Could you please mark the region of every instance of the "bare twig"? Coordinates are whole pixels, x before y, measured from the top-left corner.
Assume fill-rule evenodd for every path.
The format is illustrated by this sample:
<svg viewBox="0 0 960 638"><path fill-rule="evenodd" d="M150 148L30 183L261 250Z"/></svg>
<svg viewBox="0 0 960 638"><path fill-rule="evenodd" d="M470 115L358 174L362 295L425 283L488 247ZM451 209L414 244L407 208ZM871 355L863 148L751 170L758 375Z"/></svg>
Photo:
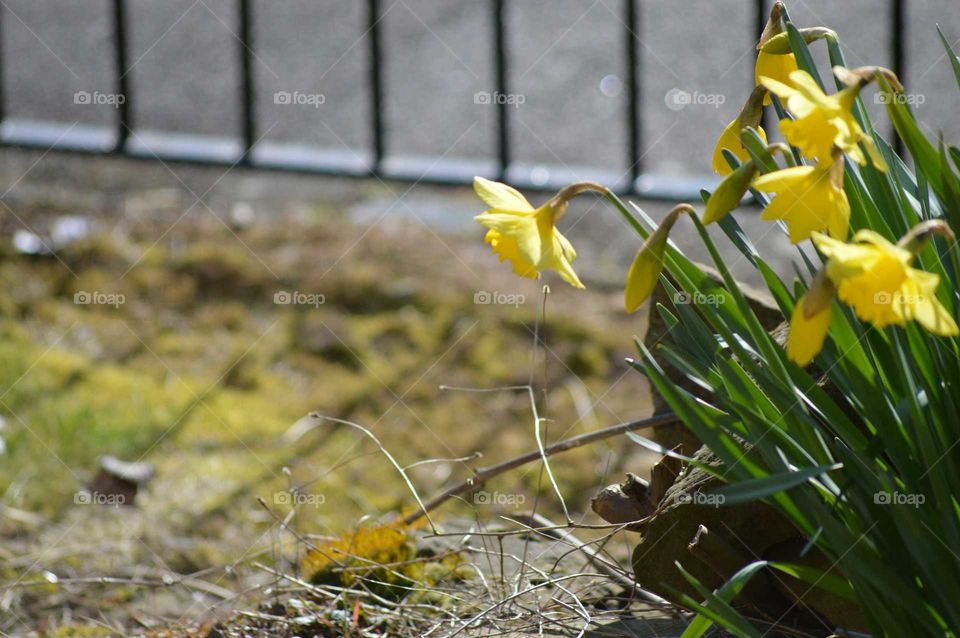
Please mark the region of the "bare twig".
<svg viewBox="0 0 960 638"><path fill-rule="evenodd" d="M436 532L437 528L415 487L404 469L373 433L367 428L351 421L323 415L316 413L311 413L309 417L320 420L325 420L346 425L359 430L372 440L400 474L420 508L419 514L425 517L432 530Z"/></svg>
<svg viewBox="0 0 960 638"><path fill-rule="evenodd" d="M451 498L475 491L487 481L503 473L539 459L570 450L630 431L676 423L680 421L673 411L644 419L623 423L565 439L544 448L532 451L490 467L477 469L473 476L448 488L422 505L422 509L407 515L402 521L406 524L413 523ZM526 385L519 388L526 389Z"/></svg>

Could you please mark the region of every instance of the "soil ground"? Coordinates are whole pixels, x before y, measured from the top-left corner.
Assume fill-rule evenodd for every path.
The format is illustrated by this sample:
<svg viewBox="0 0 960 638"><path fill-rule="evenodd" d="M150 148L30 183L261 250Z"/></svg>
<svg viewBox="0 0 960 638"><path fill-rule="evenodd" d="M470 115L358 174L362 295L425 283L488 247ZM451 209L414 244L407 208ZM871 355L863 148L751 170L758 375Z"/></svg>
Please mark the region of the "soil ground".
<svg viewBox="0 0 960 638"><path fill-rule="evenodd" d="M302 574L305 551L414 507L413 496L372 440L348 425L305 418L310 411L362 424L396 457L424 498L482 467L536 448L528 393L497 388L532 385L547 423L547 442L650 414L648 383L624 362L646 319L622 312L620 292L600 266L585 292L552 280L544 321L539 283L514 278L480 241L481 232L458 219L445 226L436 218L457 201L464 219L479 211L477 202L462 192L417 192L410 204L395 198L406 186L308 180L122 162L7 153L0 253L0 404L3 443L0 573L0 631L11 636L208 632L214 623L270 622L269 596L309 597L310 591L278 580L274 573ZM452 502L435 514L441 526L479 531L531 510L562 521L560 504L535 463L486 484L483 496ZM594 524L588 497L629 470L644 473L651 459L623 437L564 454L552 468L574 520ZM97 505L86 496L102 454L153 464L156 473L130 506ZM542 539L531 566L569 576L583 569L582 553ZM521 625L518 609L555 609L579 620L561 590L535 590L492 626ZM50 246L66 220L79 220L89 232L58 245L54 254L24 254L24 233L33 233ZM485 578L457 576L456 584L482 605L503 597ZM628 566L630 540L620 534L606 549L613 564ZM499 579L518 587L536 581L513 567L493 564ZM390 197L403 202L404 214L368 216ZM586 576L584 601L613 595ZM486 539L463 551L465 565L478 564ZM595 611L596 622L623 613ZM545 335L546 347L534 348L534 334ZM665 616L641 605L641 615ZM607 533L588 529L582 540Z"/></svg>

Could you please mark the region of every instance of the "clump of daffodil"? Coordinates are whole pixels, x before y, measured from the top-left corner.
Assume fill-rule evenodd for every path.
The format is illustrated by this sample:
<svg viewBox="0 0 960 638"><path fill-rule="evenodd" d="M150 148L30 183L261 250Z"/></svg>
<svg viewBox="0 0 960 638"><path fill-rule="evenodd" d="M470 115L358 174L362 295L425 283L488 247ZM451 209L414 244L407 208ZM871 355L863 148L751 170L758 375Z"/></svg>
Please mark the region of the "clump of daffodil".
<svg viewBox="0 0 960 638"><path fill-rule="evenodd" d="M577 288L585 288L571 265L577 255L572 245L555 227L556 222L565 214L569 200L578 194L588 190L607 192L604 186L590 182L580 182L566 187L538 208L534 208L518 191L509 186L479 177L474 178L474 189L477 194L490 208L474 219L489 229L485 237L493 252L499 255L501 261L509 260L516 275L535 279L543 270L554 270L571 285Z"/></svg>
<svg viewBox="0 0 960 638"><path fill-rule="evenodd" d="M849 228L850 205L843 187L844 164L839 152L834 152L833 156L818 161L815 166L799 166L787 168L756 177L752 183L755 189L776 194L761 216L765 221L782 220L787 224L791 243L798 243L811 237L812 233L826 231L830 237L841 240L846 239Z"/></svg>
<svg viewBox="0 0 960 638"><path fill-rule="evenodd" d="M863 84L859 83L848 86L834 95L826 95L811 75L804 71L795 71L789 75L789 85L769 77L761 77L761 84L782 99L796 120L781 120L780 129L786 139L806 157L823 159L829 157L834 146L839 148L859 164L866 165L866 159L859 145L863 144L873 163L879 170L886 170L886 164L870 136L865 133L853 116L852 108Z"/></svg>
<svg viewBox="0 0 960 638"><path fill-rule="evenodd" d="M725 127L716 144L712 159L712 171L724 176L729 174L733 171L723 156L723 150L726 149L733 153L742 162L748 161L749 155L740 138L740 134L743 129L750 127L756 129L761 138L766 142L766 134L760 125L764 96L766 96L766 88L759 86L754 89L737 118L732 121Z"/></svg>
<svg viewBox="0 0 960 638"><path fill-rule="evenodd" d="M919 225L894 245L872 230L859 230L850 244L818 233L812 235L814 243L827 259L825 266L806 295L798 301L791 323L787 349L788 357L804 366L819 352L829 327L831 310L830 303L834 295L853 309L857 316L879 328L891 325L904 325L913 320L937 336L957 336L960 332L953 316L936 298L939 275L913 268L910 264L925 242L933 234L942 234L952 239L952 233L944 222L932 221Z"/></svg>

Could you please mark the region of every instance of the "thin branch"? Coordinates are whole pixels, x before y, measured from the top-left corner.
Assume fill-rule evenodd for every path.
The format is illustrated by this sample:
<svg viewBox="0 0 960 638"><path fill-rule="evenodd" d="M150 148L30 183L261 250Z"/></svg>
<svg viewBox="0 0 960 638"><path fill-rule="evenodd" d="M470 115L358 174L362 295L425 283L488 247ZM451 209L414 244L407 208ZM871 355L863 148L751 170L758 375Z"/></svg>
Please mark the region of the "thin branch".
<svg viewBox="0 0 960 638"><path fill-rule="evenodd" d="M402 519L404 524L411 524L450 499L476 490L489 480L503 473L539 459L570 450L630 431L678 423L679 419L673 411L644 419L619 424L559 441L545 448L535 450L513 458L493 466L477 469L473 476L448 488L422 505L420 510L411 513Z"/></svg>
<svg viewBox="0 0 960 638"><path fill-rule="evenodd" d="M353 422L343 419L327 416L314 412L309 415L311 418L329 421L349 426L360 431L372 440L400 474L421 509L418 513L426 518L433 532L436 533L437 529L426 508L418 492L404 469L373 433L368 428Z"/></svg>

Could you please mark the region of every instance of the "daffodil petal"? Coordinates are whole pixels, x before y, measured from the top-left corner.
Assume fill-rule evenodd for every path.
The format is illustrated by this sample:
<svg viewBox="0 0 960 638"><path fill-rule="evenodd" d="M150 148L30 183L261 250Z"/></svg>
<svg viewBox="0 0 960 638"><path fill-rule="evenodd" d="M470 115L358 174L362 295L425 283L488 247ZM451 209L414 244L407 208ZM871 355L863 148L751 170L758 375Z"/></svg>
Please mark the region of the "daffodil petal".
<svg viewBox="0 0 960 638"><path fill-rule="evenodd" d="M533 212L534 209L522 194L515 189L505 184L493 181L477 176L474 180L474 189L477 195L489 206L493 209L504 211Z"/></svg>
<svg viewBox="0 0 960 638"><path fill-rule="evenodd" d="M754 188L761 191L768 192L774 192L784 190L794 186L810 176L815 170L813 166L799 166L795 167L790 167L772 172L756 177L753 183Z"/></svg>
<svg viewBox="0 0 960 638"><path fill-rule="evenodd" d="M960 332L954 319L943 305L933 295L926 295L910 306L906 314L908 319L914 320L930 332L936 335L946 337L957 336Z"/></svg>

